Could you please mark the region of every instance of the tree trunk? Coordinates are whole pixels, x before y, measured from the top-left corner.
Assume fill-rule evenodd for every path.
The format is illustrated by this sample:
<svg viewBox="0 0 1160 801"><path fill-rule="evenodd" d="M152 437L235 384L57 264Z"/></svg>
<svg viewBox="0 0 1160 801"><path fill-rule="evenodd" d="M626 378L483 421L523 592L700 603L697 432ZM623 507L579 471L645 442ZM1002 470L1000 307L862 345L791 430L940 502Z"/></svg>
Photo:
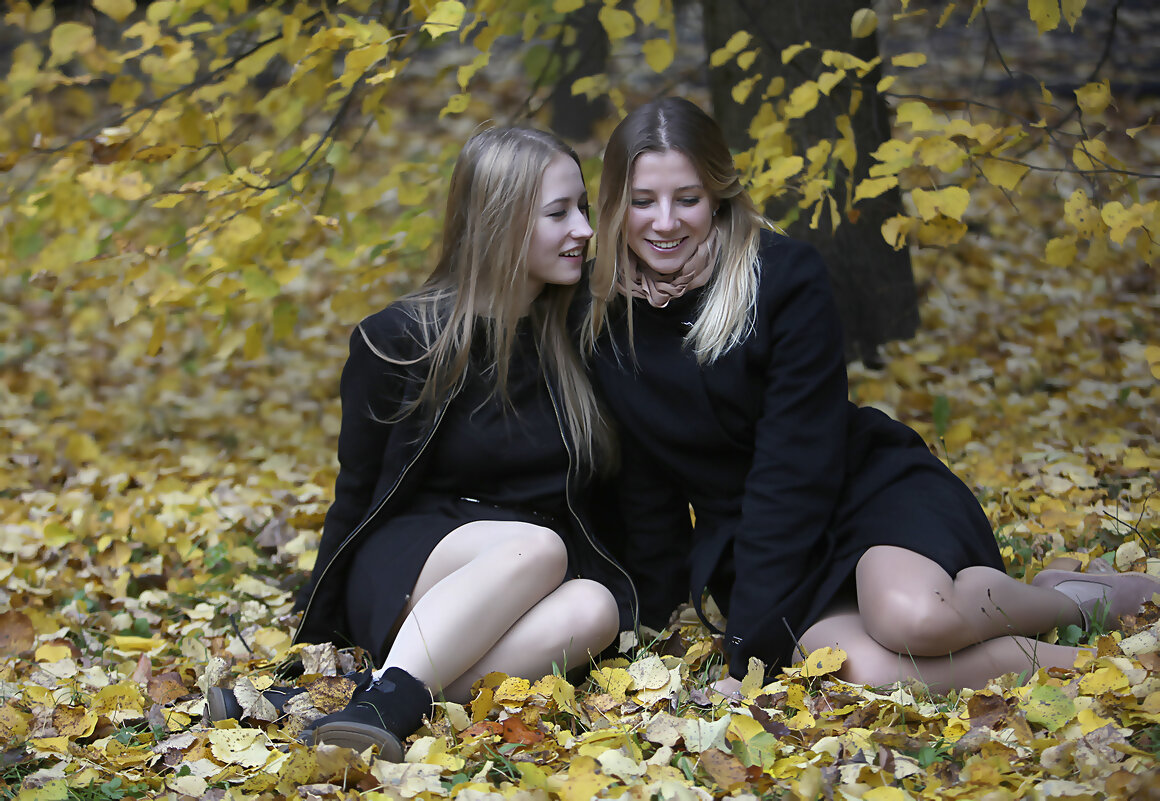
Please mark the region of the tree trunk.
<svg viewBox="0 0 1160 801"><path fill-rule="evenodd" d="M745 30L753 36L749 48L757 47L760 53L748 72L743 73L734 61L708 71L714 113L732 147L741 151L753 145L747 127L758 109L765 86L778 75L785 79L784 98L804 81L815 79L825 69L818 54L824 49L843 50L868 61L877 55L877 36L853 40L849 21L856 10L870 4L865 0L702 0L706 47L709 53L723 46L736 31ZM828 210L822 212L817 229L809 229L810 215L805 213L787 226L790 235L814 244L826 259L845 329L847 358L860 358L869 365L881 365L878 347L888 341L912 337L918 325L917 298L908 250L895 251L881 238L881 223L901 210L901 195L895 190L879 197L857 202L852 220L846 217L832 234ZM875 88L880 75L877 69L861 81L863 100L851 119L857 150L854 183L866 176L872 160L869 154L890 137L890 113ZM822 140L838 140L836 116L849 112L851 93L849 79L820 100L817 108L789 127L796 153L803 156L810 146ZM730 92L741 78L758 73L762 76L744 104L736 104ZM773 201L765 210L770 219L781 220L797 208L795 199ZM839 162L832 191L841 209L845 201L846 169ZM783 65L780 54L786 46L806 42L813 45Z"/></svg>
<svg viewBox="0 0 1160 801"><path fill-rule="evenodd" d="M576 30L575 41L569 45L558 45L562 66L550 98L551 112L550 126L556 134L569 141L584 141L593 135L595 122L607 116L609 109L608 98L601 96L591 100L584 95L572 95L572 85L579 78L602 74L606 71L610 48L608 36L598 18L599 6L587 5L567 15L566 24Z"/></svg>

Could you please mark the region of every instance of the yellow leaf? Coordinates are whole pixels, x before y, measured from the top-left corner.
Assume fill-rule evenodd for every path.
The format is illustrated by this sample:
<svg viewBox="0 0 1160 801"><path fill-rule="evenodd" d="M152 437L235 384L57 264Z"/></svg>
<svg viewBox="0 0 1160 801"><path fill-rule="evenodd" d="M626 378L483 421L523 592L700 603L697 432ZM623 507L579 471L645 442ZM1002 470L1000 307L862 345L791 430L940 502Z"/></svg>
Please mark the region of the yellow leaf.
<svg viewBox="0 0 1160 801"><path fill-rule="evenodd" d="M52 67L67 62L78 54L82 55L92 50L95 46L95 40L91 30L88 26L71 22L67 22L56 25L53 29L50 39L50 47L52 54L46 66Z"/></svg>
<svg viewBox="0 0 1160 801"><path fill-rule="evenodd" d="M960 452L972 438L972 428L970 422L966 420L960 420L951 426L945 433L944 438L947 450L953 452Z"/></svg>
<svg viewBox="0 0 1160 801"><path fill-rule="evenodd" d="M254 768L263 767L273 752L267 745L266 733L260 729L239 728L237 729L216 729L209 731L207 737L214 757L221 762L232 765Z"/></svg>
<svg viewBox="0 0 1160 801"><path fill-rule="evenodd" d="M867 790L861 797L862 801L912 801L912 797L899 787L891 786L879 786Z"/></svg>
<svg viewBox="0 0 1160 801"><path fill-rule="evenodd" d="M1133 139L1142 131L1151 126L1152 122L1152 118L1150 117L1147 123L1141 126L1130 128L1126 130L1127 135Z"/></svg>
<svg viewBox="0 0 1160 801"><path fill-rule="evenodd" d="M617 41L632 35L635 30L635 18L629 12L607 6L603 6L598 13L598 18L608 35L610 40Z"/></svg>
<svg viewBox="0 0 1160 801"><path fill-rule="evenodd" d="M1082 677L1079 684L1079 688L1082 693L1095 696L1110 693L1116 694L1130 689L1127 677L1117 668L1113 666L1099 668Z"/></svg>
<svg viewBox="0 0 1160 801"><path fill-rule="evenodd" d="M1026 165L995 159L987 159L982 166L982 170L986 179L992 184L1008 190L1013 190L1030 168Z"/></svg>
<svg viewBox="0 0 1160 801"><path fill-rule="evenodd" d="M913 131L926 131L935 130L940 126L933 121L933 114L929 106L920 101L908 101L899 106L896 112L895 119L898 124L910 124Z"/></svg>
<svg viewBox="0 0 1160 801"><path fill-rule="evenodd" d="M666 39L657 38L645 42L642 47L642 51L649 66L654 72L661 73L670 66L674 58L674 51L670 42Z"/></svg>
<svg viewBox="0 0 1160 801"><path fill-rule="evenodd" d="M109 638L109 642L112 647L117 650L127 652L148 652L161 647L166 643L162 638L150 638L128 635L115 635Z"/></svg>
<svg viewBox="0 0 1160 801"><path fill-rule="evenodd" d="M579 9L584 5L584 0L556 0L553 4L553 12L560 14L565 14L570 13Z"/></svg>
<svg viewBox="0 0 1160 801"><path fill-rule="evenodd" d="M1030 17L1036 24L1040 35L1059 26L1060 18L1059 0L1028 0L1028 5Z"/></svg>
<svg viewBox="0 0 1160 801"><path fill-rule="evenodd" d="M854 202L864 199L877 197L888 190L898 185L898 180L897 176L889 176L880 178L867 178L859 182L855 191Z"/></svg>
<svg viewBox="0 0 1160 801"><path fill-rule="evenodd" d="M817 106L819 96L818 85L813 81L807 81L794 88L786 102L783 114L790 119L801 118Z"/></svg>
<svg viewBox="0 0 1160 801"><path fill-rule="evenodd" d="M926 55L920 52L910 52L897 55L891 58L891 63L895 66L912 68L919 67L925 64L927 60Z"/></svg>
<svg viewBox="0 0 1160 801"><path fill-rule="evenodd" d="M846 70L838 70L825 73L818 77L818 87L822 94L829 96L833 88L845 78L846 74Z"/></svg>
<svg viewBox="0 0 1160 801"><path fill-rule="evenodd" d="M743 80L737 83L731 90L731 97L738 105L743 104L750 94L755 83L762 78L759 74Z"/></svg>
<svg viewBox="0 0 1160 801"><path fill-rule="evenodd" d="M58 662L64 659L70 658L72 653L70 648L66 645L62 644L49 644L40 645L35 652L34 657L37 662L49 663Z"/></svg>
<svg viewBox="0 0 1160 801"><path fill-rule="evenodd" d="M1044 259L1049 265L1060 267L1066 267L1074 263L1077 253L1077 243L1074 236L1051 238L1046 245Z"/></svg>
<svg viewBox="0 0 1160 801"><path fill-rule="evenodd" d="M1086 0L1062 0L1061 4L1063 15L1073 31L1086 4Z"/></svg>
<svg viewBox="0 0 1160 801"><path fill-rule="evenodd" d="M1104 228L1104 224L1099 212L1091 203L1083 189L1076 189L1065 203L1064 211L1065 220L1073 226L1079 235L1089 238L1102 235Z"/></svg>
<svg viewBox="0 0 1160 801"><path fill-rule="evenodd" d="M737 61L738 66L741 70L748 71L756 59L758 54L758 50L750 50L739 54Z"/></svg>
<svg viewBox="0 0 1160 801"><path fill-rule="evenodd" d="M806 677L815 677L829 674L839 670L846 660L847 656L846 652L839 648L832 648L827 646L813 651L804 661L801 676Z"/></svg>
<svg viewBox="0 0 1160 801"><path fill-rule="evenodd" d="M661 4L660 0L636 0L634 7L637 16L643 24L650 25L659 19L661 12Z"/></svg>
<svg viewBox="0 0 1160 801"><path fill-rule="evenodd" d="M806 43L797 44L786 47L782 50L781 57L783 64L787 64L800 52L811 47L810 42L804 42Z"/></svg>
<svg viewBox="0 0 1160 801"><path fill-rule="evenodd" d="M878 21L877 16L873 9L869 8L861 8L855 11L851 19L851 36L856 39L865 38L873 34L876 30Z"/></svg>
<svg viewBox="0 0 1160 801"><path fill-rule="evenodd" d="M461 113L467 109L470 101L470 95L465 93L460 93L450 97L444 107L440 112L440 118L448 114L456 114Z"/></svg>
<svg viewBox="0 0 1160 801"><path fill-rule="evenodd" d="M911 218L903 215L896 215L882 223L881 232L884 240L896 250L899 250L906 245L906 238L916 222Z"/></svg>
<svg viewBox="0 0 1160 801"><path fill-rule="evenodd" d="M634 684L631 676L624 668L601 668L591 672L592 681L615 700L622 703L626 700L626 691Z"/></svg>
<svg viewBox="0 0 1160 801"><path fill-rule="evenodd" d="M439 0L422 25L421 30L429 35L432 39L436 39L445 34L458 30L462 23L466 12L464 5L456 0Z"/></svg>
<svg viewBox="0 0 1160 801"><path fill-rule="evenodd" d="M1055 732L1075 718L1076 710L1073 702L1059 687L1048 685L1037 685L1032 690L1027 699L1020 703L1028 721L1042 725L1050 732Z"/></svg>
<svg viewBox="0 0 1160 801"><path fill-rule="evenodd" d="M477 55L470 64L459 67L456 75L458 84L461 91L466 91L468 82L478 71L489 63L490 57L490 52L484 52Z"/></svg>
<svg viewBox="0 0 1160 801"><path fill-rule="evenodd" d="M135 10L136 4L134 0L93 0L93 7L112 18L118 22L122 22Z"/></svg>
<svg viewBox="0 0 1160 801"><path fill-rule="evenodd" d="M510 706L518 706L523 704L527 699L531 691L530 682L526 679L518 677L507 677L494 692L494 698L496 702Z"/></svg>
<svg viewBox="0 0 1160 801"><path fill-rule="evenodd" d="M1111 101L1110 81L1106 79L1101 82L1093 82L1075 90L1078 105L1084 114L1098 114L1105 110Z"/></svg>
<svg viewBox="0 0 1160 801"><path fill-rule="evenodd" d="M710 65L714 67L718 67L726 63L740 52L749 42L752 36L746 31L737 31L730 38L723 47L719 48L710 55Z"/></svg>
<svg viewBox="0 0 1160 801"><path fill-rule="evenodd" d="M897 80L897 76L889 75L880 79L876 87L876 91L881 94L887 92Z"/></svg>
<svg viewBox="0 0 1160 801"><path fill-rule="evenodd" d="M932 191L920 189L914 189L911 193L911 197L923 219L929 221L941 214L955 220L960 220L969 205L970 195L964 188L952 186L939 190Z"/></svg>

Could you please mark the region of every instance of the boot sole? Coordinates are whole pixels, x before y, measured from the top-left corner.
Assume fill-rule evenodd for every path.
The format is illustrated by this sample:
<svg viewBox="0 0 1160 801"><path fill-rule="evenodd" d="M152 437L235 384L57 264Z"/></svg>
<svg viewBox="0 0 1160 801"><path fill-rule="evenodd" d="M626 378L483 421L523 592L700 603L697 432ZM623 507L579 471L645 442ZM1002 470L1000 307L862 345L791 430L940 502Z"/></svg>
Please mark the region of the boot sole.
<svg viewBox="0 0 1160 801"><path fill-rule="evenodd" d="M387 730L371 725L354 722L336 722L325 724L314 730L313 741L315 745L323 743L352 749L361 753L372 745L378 747L378 758L389 762L402 762L404 754L402 744L399 738Z"/></svg>

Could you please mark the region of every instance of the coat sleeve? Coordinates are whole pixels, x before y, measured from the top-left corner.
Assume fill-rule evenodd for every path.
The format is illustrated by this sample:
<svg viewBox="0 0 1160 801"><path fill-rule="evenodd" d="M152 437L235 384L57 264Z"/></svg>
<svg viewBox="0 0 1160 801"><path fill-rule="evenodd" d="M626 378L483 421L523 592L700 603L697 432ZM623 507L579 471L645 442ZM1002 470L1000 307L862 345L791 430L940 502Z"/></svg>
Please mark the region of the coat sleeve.
<svg viewBox="0 0 1160 801"><path fill-rule="evenodd" d="M843 483L848 412L848 389L840 321L824 265L814 248L784 239L765 249L757 336L768 337L761 410L755 427L755 452L745 485L741 518L734 544L736 577L729 604L728 638L732 667L744 675L749 655L771 662L770 651L786 653L787 648L769 648L767 637L771 630L792 647L792 637L808 605L811 577L829 558L828 528ZM760 623L765 628L761 638L751 637Z"/></svg>
<svg viewBox="0 0 1160 801"><path fill-rule="evenodd" d="M304 608L318 578L319 571L327 565L345 538L362 520L371 507L382 470L383 460L392 427L390 423L400 408L403 379L399 370L382 356L382 346L371 344L381 339L368 319L355 328L350 338L349 354L340 378L341 424L338 442L339 469L335 484L334 500L326 515L318 553L310 579L300 592L295 605L296 610Z"/></svg>
<svg viewBox="0 0 1160 801"><path fill-rule="evenodd" d="M666 626L674 609L689 598L689 572L688 561L692 540L692 522L687 501L662 467L654 463L632 436L621 432L621 468L618 492L618 505L624 525L625 539L622 548L612 550L622 563L628 567L639 597L641 623L659 631Z"/></svg>

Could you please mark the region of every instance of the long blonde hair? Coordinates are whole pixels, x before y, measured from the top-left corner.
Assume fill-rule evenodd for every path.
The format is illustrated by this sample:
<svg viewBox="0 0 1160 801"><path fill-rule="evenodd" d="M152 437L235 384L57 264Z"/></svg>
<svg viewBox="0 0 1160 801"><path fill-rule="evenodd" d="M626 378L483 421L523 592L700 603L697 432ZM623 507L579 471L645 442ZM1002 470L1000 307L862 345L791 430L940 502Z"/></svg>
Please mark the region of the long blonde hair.
<svg viewBox="0 0 1160 801"><path fill-rule="evenodd" d="M717 210L713 220L719 243L712 276L703 296L695 321L684 339L701 364L710 363L745 339L753 328L757 295L759 230L769 225L740 184L739 175L721 130L713 119L693 103L680 98L662 98L639 107L626 116L613 131L605 151L597 209L597 254L591 276L592 303L581 335L586 353L594 348L612 304L626 303L630 336L632 329L629 274L630 255L624 226L631 199L633 164L641 153L679 151L691 161Z"/></svg>
<svg viewBox="0 0 1160 801"><path fill-rule="evenodd" d="M403 415L422 410L429 414L463 387L473 351L473 341L483 333L488 360L496 376L495 392L507 402L507 382L519 319L528 312L543 367L558 392L566 434L579 451L580 463L590 470L607 464L615 449L609 427L599 407L566 324L575 286L546 285L533 301L529 311L524 304L528 289L527 256L544 172L553 159L564 154L581 166L576 153L554 135L525 127L497 127L477 133L465 144L455 164L448 191L440 257L431 275L419 289L399 301L418 323L423 353L416 361L426 363L426 378L419 396Z"/></svg>

